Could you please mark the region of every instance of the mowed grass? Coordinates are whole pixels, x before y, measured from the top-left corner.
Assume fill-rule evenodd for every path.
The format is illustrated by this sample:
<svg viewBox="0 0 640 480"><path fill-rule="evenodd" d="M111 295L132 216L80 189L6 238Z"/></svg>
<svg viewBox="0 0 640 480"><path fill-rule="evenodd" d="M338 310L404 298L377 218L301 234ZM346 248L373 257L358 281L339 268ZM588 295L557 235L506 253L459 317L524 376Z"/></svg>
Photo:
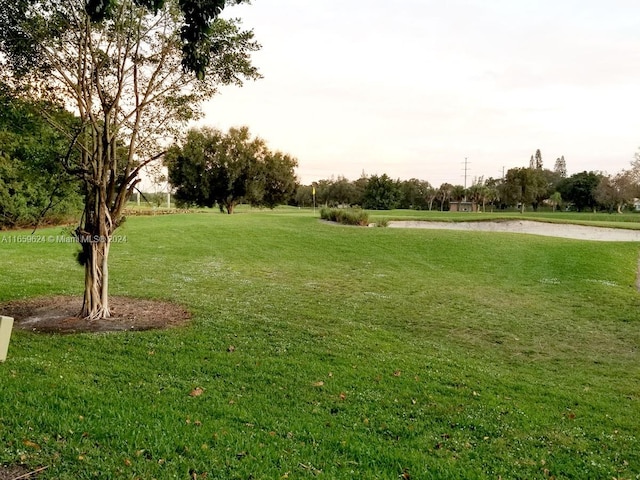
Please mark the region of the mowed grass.
<svg viewBox="0 0 640 480"><path fill-rule="evenodd" d="M182 303L194 316L190 326L173 330L63 336L14 331L7 361L0 365L0 463L48 467L39 478L66 479L103 478L263 479L294 478L360 479L433 478L638 478L640 471L640 297L635 285L640 244L567 240L526 235L346 227L323 224L308 211L280 210L233 215L199 214L132 218L118 231L127 241L112 245L111 293ZM44 295L82 293L82 269L74 263L75 245L56 243L30 244L0 242L0 301ZM38 232L57 235L60 228Z"/></svg>

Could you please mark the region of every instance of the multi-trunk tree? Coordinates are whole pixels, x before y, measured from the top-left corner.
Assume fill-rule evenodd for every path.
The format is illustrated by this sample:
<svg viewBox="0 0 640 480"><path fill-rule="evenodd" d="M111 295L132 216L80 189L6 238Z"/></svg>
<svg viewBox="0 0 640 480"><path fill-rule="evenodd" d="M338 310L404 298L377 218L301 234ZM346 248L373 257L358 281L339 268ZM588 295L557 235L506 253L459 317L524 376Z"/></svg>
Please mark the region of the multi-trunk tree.
<svg viewBox="0 0 640 480"><path fill-rule="evenodd" d="M79 119L79 127L71 132L50 116L49 121L66 134L70 145L78 153L63 158L64 167L81 180L84 192L84 211L75 235L83 250L79 256L85 268L85 292L81 315L90 319L109 317L108 288L108 262L112 234L123 220L123 209L136 184L138 175L144 165L162 156L168 139L180 132L188 122L198 117L201 102L215 94L218 86L260 77L250 61L250 53L258 49L251 31L242 31L237 21L223 20L218 16L225 4L224 0L14 0L0 3L0 71L4 81L19 93L34 99L56 102L72 111Z"/></svg>

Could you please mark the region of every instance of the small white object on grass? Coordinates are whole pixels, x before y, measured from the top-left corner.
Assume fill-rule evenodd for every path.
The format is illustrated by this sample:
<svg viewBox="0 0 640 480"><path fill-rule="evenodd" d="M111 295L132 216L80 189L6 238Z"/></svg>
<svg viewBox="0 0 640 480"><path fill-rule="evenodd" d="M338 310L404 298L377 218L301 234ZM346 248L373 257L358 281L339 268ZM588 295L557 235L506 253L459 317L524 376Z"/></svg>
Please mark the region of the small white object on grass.
<svg viewBox="0 0 640 480"><path fill-rule="evenodd" d="M13 318L11 317L0 316L0 362L5 362L7 355L9 342L13 325Z"/></svg>

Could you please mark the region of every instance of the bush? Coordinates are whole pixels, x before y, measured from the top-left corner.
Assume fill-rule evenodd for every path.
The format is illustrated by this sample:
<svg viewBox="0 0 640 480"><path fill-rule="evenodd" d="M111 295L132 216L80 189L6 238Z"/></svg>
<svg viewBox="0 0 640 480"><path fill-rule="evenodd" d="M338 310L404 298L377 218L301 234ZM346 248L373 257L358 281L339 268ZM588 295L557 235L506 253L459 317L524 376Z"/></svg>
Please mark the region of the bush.
<svg viewBox="0 0 640 480"><path fill-rule="evenodd" d="M381 219L376 223L376 227L388 227L389 223L389 220L385 218L382 219Z"/></svg>
<svg viewBox="0 0 640 480"><path fill-rule="evenodd" d="M369 222L368 214L363 209L351 209L329 208L325 207L321 209L320 214L322 219L347 225L368 226Z"/></svg>

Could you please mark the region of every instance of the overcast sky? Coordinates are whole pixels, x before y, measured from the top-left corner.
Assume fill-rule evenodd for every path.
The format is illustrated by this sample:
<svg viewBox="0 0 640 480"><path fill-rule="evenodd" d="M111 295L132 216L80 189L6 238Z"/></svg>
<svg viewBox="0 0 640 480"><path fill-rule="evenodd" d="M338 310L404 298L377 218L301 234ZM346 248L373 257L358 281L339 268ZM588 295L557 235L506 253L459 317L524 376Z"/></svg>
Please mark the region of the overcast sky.
<svg viewBox="0 0 640 480"><path fill-rule="evenodd" d="M253 57L264 78L241 87L225 87L206 107L205 124L225 129L246 124L253 134L264 138L272 149L289 153L299 159L298 175L303 184L340 175L354 181L362 174L387 174L395 179L419 178L437 186L444 182L464 185L467 157L467 186L477 177L500 177L504 169L528 166L530 157L539 147L545 168L553 168L556 158L564 154L569 174L591 169L613 173L628 168L640 145L640 3L636 0L404 0L396 3L388 0L254 0L252 4L227 8L225 17L241 17L244 27L253 30L263 49Z"/></svg>

